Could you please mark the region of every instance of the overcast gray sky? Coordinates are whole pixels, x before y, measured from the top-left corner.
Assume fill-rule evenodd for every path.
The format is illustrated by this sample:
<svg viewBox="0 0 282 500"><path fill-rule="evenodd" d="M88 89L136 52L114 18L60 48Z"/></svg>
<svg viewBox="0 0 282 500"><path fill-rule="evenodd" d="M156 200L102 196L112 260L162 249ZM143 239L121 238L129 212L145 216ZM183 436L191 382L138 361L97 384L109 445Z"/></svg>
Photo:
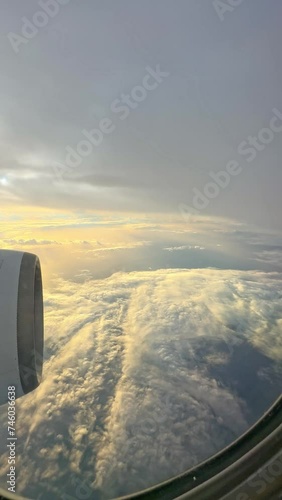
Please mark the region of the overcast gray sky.
<svg viewBox="0 0 282 500"><path fill-rule="evenodd" d="M281 153L282 123L281 71L281 1L246 0L236 7L223 9L210 0L145 0L141 2L125 0L61 0L62 5L41 16L37 12L44 11L37 0L11 0L3 4L0 18L2 75L0 86L1 118L1 141L0 192L2 205L20 204L66 209L86 209L138 212L177 212L181 203L195 208L195 188L203 194L212 172L224 171L229 161L239 162L238 175L231 176L228 186L217 193L200 212L204 214L225 216L270 227L281 227ZM59 162L66 166L67 146L75 150L79 141L87 139L81 131L97 128L104 117L112 121L100 144L84 157L78 166L59 178L53 165ZM165 75L160 83L152 75L145 80L152 87L141 102L130 101L127 112L117 111L117 100L131 93L142 98L142 90L134 91L157 66ZM247 154L249 136L257 137L262 128L269 128L271 123L275 123L276 132L261 132L266 145L258 141ZM281 114L274 118L273 108Z"/></svg>

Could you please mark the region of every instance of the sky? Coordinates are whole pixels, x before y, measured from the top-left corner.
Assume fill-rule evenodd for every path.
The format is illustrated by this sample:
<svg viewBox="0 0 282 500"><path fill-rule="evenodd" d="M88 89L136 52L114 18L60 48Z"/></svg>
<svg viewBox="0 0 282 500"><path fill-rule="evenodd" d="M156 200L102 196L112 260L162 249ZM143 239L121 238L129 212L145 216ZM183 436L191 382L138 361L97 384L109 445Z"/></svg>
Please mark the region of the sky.
<svg viewBox="0 0 282 500"><path fill-rule="evenodd" d="M281 172L280 168L282 117L276 120L276 129L281 129L272 136L262 135L268 144L257 143L255 152L247 154L245 145L238 154L238 147L250 137L257 137L261 130L269 127L274 108L282 114L281 85L281 5L280 1L246 0L232 10L219 11L216 3L208 0L138 2L124 1L63 0L57 14L44 20L36 15L42 10L37 1L10 0L2 9L0 25L3 42L1 46L2 75L0 87L1 111L1 199L3 205L15 210L15 206L44 207L61 210L86 210L139 213L178 213L181 203L193 207L194 188L202 192L211 179L209 174L225 170L229 161L239 162L241 170L204 210L205 214L235 218L248 222L281 229ZM78 166L68 169L65 161L68 147L74 149L85 137L82 131L96 129L104 118L113 123L105 127L107 131ZM131 99L126 111L118 111L122 97L132 93L142 99L142 91L134 91L148 73L147 67L154 71L158 67L164 75L160 84L152 78L145 80L151 89L143 101L137 102ZM47 24L40 29L32 23L33 17L37 24Z"/></svg>
<svg viewBox="0 0 282 500"><path fill-rule="evenodd" d="M242 0L235 3L228 0L142 0L11 0L2 6L0 19L2 76L0 83L0 248L36 253L40 257L44 284L45 326L45 358L43 382L37 390L17 402L18 461L17 466L17 492L41 500L56 498L106 500L151 486L179 474L227 446L259 418L281 393L282 325L282 240L281 153L282 145L281 2L277 0ZM6 487L7 460L5 434L6 408L0 407L0 486Z"/></svg>

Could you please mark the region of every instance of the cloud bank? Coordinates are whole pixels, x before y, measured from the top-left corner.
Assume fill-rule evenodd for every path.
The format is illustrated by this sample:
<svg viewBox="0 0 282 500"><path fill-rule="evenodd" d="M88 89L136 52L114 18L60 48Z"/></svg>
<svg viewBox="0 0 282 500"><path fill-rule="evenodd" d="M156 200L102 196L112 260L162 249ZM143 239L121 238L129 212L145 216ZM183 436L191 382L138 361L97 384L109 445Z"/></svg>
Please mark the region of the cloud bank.
<svg viewBox="0 0 282 500"><path fill-rule="evenodd" d="M33 498L61 498L63 493L75 496L75 485L87 485L88 498L103 499L117 497L155 484L182 472L217 452L245 431L279 395L281 384L279 365L282 355L282 278L279 273L247 272L216 270L175 270L148 272L118 273L105 280L89 281L78 287L77 283L61 280L56 290L46 297L46 357L44 381L37 391L17 402L18 466L17 491ZM5 483L6 463L5 438L1 443L0 467L1 483ZM1 408L1 428L5 427L5 408Z"/></svg>

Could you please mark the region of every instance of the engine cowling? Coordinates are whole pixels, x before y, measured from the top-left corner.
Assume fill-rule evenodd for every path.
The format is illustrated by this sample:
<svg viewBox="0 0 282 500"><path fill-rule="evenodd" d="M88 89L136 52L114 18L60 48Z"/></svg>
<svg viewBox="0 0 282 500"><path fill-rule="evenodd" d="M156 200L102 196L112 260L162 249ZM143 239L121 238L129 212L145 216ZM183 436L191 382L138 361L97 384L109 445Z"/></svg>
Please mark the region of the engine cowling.
<svg viewBox="0 0 282 500"><path fill-rule="evenodd" d="M41 269L40 262L37 256L29 253L4 250L0 250L0 405L6 403L8 399L8 386L14 386L17 398L34 390L41 383L43 364L44 327L43 312L43 293Z"/></svg>

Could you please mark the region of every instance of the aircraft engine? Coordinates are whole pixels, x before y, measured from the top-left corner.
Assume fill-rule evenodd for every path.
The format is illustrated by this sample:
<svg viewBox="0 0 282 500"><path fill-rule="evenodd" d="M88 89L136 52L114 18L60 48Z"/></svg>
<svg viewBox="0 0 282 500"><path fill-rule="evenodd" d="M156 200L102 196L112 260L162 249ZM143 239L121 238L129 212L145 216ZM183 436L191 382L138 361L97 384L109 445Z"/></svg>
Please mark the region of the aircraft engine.
<svg viewBox="0 0 282 500"><path fill-rule="evenodd" d="M8 388L15 387L15 397L17 398L34 390L41 382L43 363L44 325L43 318L43 298L41 269L39 259L34 254L5 250L0 250L0 406L8 401Z"/></svg>

